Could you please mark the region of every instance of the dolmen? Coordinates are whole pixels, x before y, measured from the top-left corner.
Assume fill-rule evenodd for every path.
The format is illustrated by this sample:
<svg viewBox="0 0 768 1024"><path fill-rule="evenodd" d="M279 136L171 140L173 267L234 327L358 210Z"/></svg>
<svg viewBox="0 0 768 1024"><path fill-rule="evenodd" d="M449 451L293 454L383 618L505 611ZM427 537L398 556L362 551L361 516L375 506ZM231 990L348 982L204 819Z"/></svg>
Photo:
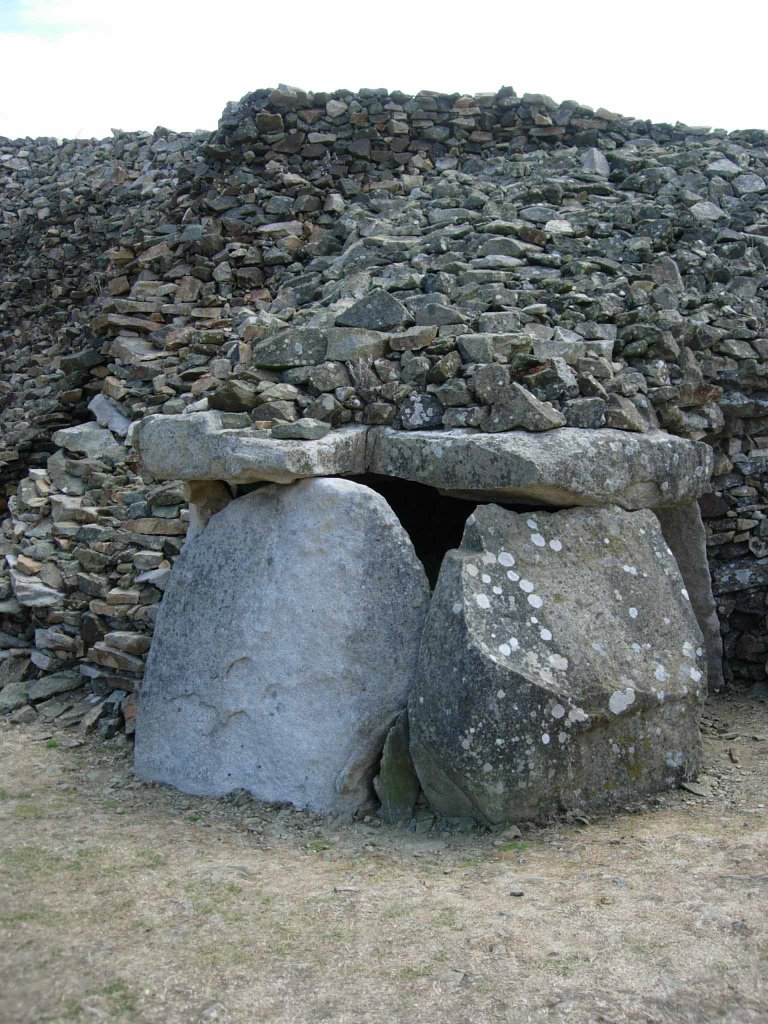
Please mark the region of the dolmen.
<svg viewBox="0 0 768 1024"><path fill-rule="evenodd" d="M300 421L284 433L241 426L236 416L211 411L141 420L134 439L145 470L157 479L185 479L190 495L190 531L162 601L140 699L136 731L135 770L141 779L171 784L186 792L217 796L243 788L258 798L329 814L369 812L377 803L386 819L408 818L421 800L439 815L498 825L575 809L599 811L679 784L697 773L700 756L699 717L708 682L719 683L722 656L697 500L708 488L713 462L709 446L654 430L644 433L562 427L538 434L514 430L488 434L470 429L406 431L358 425L330 431ZM446 551L432 589L410 536L379 485L394 480L430 488L467 510L459 543ZM439 503L432 503L427 531L440 532Z"/></svg>

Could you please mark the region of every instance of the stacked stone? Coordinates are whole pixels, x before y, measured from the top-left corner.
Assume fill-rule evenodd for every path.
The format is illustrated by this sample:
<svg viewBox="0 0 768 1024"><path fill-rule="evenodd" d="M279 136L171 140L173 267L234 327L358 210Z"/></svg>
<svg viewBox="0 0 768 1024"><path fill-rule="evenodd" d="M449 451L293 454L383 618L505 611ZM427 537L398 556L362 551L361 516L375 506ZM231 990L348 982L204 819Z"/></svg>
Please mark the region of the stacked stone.
<svg viewBox="0 0 768 1024"><path fill-rule="evenodd" d="M0 643L9 649L0 655L0 708L17 721L56 721L57 725L83 724L111 735L120 723L132 733L136 702L154 622L174 557L178 555L186 531L185 494L178 484L145 485L136 471L136 456L108 429L88 424L58 430L53 438L61 449L48 460L48 469L32 469L9 502L10 516L5 522L6 575L0 578L0 610L7 633L0 635Z"/></svg>
<svg viewBox="0 0 768 1024"><path fill-rule="evenodd" d="M764 678L768 563L766 511L766 255L768 251L768 136L760 132L727 133L648 123L506 89L481 97L389 94L381 90L314 94L282 87L253 93L226 109L217 132L209 135L121 135L104 142L0 141L3 206L0 308L11 328L2 333L0 488L15 494L4 528L5 575L0 578L0 643L3 671L32 676L80 670L94 694L135 690L162 578L179 548L184 528L182 490L142 479L130 445L133 424L148 414L221 409L229 425L272 429L277 436L312 437L351 423L412 429L549 430L563 425L643 432L657 428L712 444L717 454L715 493L704 505L729 677L752 682ZM95 416L101 433L93 449L74 448L68 429ZM20 600L41 587L53 592L43 606Z"/></svg>
<svg viewBox="0 0 768 1024"><path fill-rule="evenodd" d="M42 466L55 447L51 440L52 431L87 419L86 402L101 389L105 360L100 350L103 339L93 335L89 326L94 304L107 289L108 249L117 243L127 244L154 232L161 233L180 170L193 164L200 144L200 136L170 133L160 128L154 134L117 132L108 140L73 140L62 144L53 139L0 140L0 187L3 196L0 214L0 332L0 512L29 466Z"/></svg>

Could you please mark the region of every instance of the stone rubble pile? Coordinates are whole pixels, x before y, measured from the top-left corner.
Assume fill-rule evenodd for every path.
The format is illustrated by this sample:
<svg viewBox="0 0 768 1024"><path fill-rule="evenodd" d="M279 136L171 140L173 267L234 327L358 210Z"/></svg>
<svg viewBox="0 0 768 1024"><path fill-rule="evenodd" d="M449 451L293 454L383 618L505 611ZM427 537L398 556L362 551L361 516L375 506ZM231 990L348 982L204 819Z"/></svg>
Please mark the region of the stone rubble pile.
<svg viewBox="0 0 768 1024"><path fill-rule="evenodd" d="M195 413L217 414L221 427L260 438L317 440L356 427L407 432L476 429L479 438L526 430L542 441L565 428L654 438L657 428L714 448L713 490L700 499L725 649L725 679L751 683L765 679L768 572L768 324L768 135L650 124L510 90L479 97L389 94L379 89L319 95L282 87L255 92L227 108L214 133L123 135L102 142L0 141L0 268L0 487L9 501L0 544L0 707L18 721L83 722L106 732L133 727L137 695L163 589L186 534L188 494L178 480L154 481L141 467L134 443L151 414L195 420ZM219 509L232 495L222 483L204 497Z"/></svg>

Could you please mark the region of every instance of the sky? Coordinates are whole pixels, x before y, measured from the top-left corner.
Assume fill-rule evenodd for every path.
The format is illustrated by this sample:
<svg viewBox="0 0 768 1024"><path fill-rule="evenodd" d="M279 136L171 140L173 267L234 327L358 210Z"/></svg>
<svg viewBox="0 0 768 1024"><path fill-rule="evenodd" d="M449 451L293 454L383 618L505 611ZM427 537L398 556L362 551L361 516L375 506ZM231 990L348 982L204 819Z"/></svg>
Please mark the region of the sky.
<svg viewBox="0 0 768 1024"><path fill-rule="evenodd" d="M0 136L105 137L114 129L152 131L158 124L177 131L215 128L225 103L253 90L285 82L312 91L372 87L415 92L424 89L463 93L494 92L504 84L519 92L539 92L640 118L724 128L768 128L768 83L764 54L768 14L767 0L664 0L554 0L457 3L452 0L355 0L292 0L286 3L243 0L0 0Z"/></svg>

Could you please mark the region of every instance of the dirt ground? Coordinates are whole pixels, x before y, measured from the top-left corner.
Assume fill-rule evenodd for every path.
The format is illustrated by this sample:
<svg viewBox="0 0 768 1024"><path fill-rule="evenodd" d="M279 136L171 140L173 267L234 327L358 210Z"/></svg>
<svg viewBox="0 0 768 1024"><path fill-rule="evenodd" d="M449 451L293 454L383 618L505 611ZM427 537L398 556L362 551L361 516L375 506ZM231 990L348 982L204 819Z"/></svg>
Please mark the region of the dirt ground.
<svg viewBox="0 0 768 1024"><path fill-rule="evenodd" d="M408 831L370 822L332 824L311 815L240 799L209 801L133 780L126 740L104 741L0 726L0 1023L118 1021L127 1024L284 1024L451 1024L589 1022L663 1023L768 1022L768 699L731 696L713 699L705 716L706 765L695 792L680 791L602 819L581 816L502 834L438 830Z"/></svg>

